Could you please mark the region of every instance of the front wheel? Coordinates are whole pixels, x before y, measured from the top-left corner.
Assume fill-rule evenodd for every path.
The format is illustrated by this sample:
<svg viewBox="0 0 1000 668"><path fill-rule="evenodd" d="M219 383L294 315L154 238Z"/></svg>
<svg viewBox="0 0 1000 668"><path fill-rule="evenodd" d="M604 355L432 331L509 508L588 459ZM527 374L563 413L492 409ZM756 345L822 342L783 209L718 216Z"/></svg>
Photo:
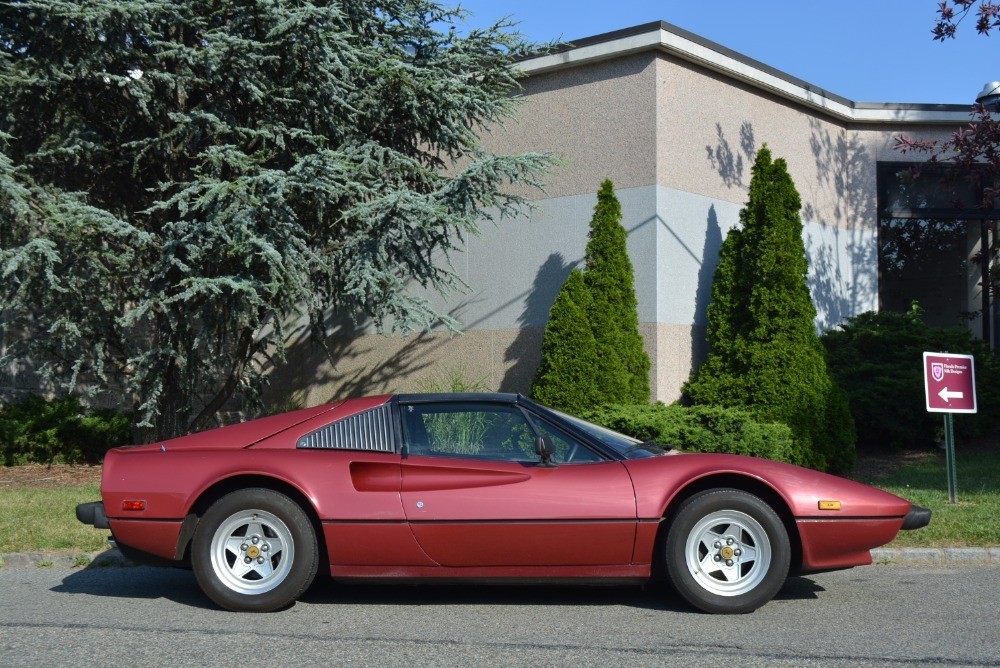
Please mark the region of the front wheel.
<svg viewBox="0 0 1000 668"><path fill-rule="evenodd" d="M258 488L235 491L223 497L212 505L198 524L192 543L192 566L199 584L206 595L223 608L234 611L267 612L288 606L309 587L318 569L318 549L316 536L308 517L299 505L287 497L270 489Z"/></svg>
<svg viewBox="0 0 1000 668"><path fill-rule="evenodd" d="M667 572L672 585L689 603L706 612L731 614L752 612L770 600L784 584L790 565L790 543L785 527L773 509L757 496L736 489L715 489L699 493L683 502L667 532L665 551Z"/></svg>

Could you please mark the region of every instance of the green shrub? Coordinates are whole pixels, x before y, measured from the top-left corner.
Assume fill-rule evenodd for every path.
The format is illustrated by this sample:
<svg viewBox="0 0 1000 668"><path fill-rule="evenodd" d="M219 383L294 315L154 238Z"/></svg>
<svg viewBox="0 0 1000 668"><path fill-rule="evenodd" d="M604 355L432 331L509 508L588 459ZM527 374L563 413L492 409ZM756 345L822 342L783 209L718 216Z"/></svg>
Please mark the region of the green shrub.
<svg viewBox="0 0 1000 668"><path fill-rule="evenodd" d="M486 376L476 378L468 375L466 368L460 364L443 370L439 369L435 376L420 383L418 391L424 393L474 393L491 391L487 384Z"/></svg>
<svg viewBox="0 0 1000 668"><path fill-rule="evenodd" d="M604 179L599 190L586 248L586 267L583 277L591 299L587 309L587 316L596 345L597 365L593 372L597 379L597 390L600 404L626 403L635 404L648 402L650 397L649 378L650 361L638 330L637 300L634 287L634 271L627 249L627 232L623 226L621 205L615 194L613 184L609 179Z"/></svg>
<svg viewBox="0 0 1000 668"><path fill-rule="evenodd" d="M536 401L559 410L576 413L599 403L595 369L597 365L596 342L587 317L590 298L581 271L574 269L558 294L550 311L550 317L543 336L541 361L532 384L531 394Z"/></svg>
<svg viewBox="0 0 1000 668"><path fill-rule="evenodd" d="M615 405L585 411L580 417L641 440L651 440L664 445L674 445L685 451L698 452L739 454L795 463L803 463L796 458L791 429L785 424L760 422L749 411L709 406L683 406L676 404L667 406L659 403L652 405Z"/></svg>
<svg viewBox="0 0 1000 668"><path fill-rule="evenodd" d="M101 461L108 449L127 444L131 441L131 420L124 413L110 409L93 409L87 414L80 417L77 426L73 427L75 434L63 432L64 444L70 446L69 456L74 457L74 461L93 463Z"/></svg>
<svg viewBox="0 0 1000 668"><path fill-rule="evenodd" d="M827 370L823 349L814 325L816 313L806 281L807 263L799 213L801 201L783 159L773 160L766 146L759 151L752 172L748 202L740 213L740 227L729 232L722 246L708 310L708 339L712 351L684 388L685 399L692 404L744 408L764 422L782 422L792 429L795 451L794 460L815 469L842 472L852 469L854 461L854 427L843 396Z"/></svg>
<svg viewBox="0 0 1000 668"><path fill-rule="evenodd" d="M827 392L826 417L820 437L823 451L828 464L827 470L843 473L848 473L854 470L856 462L856 425L850 409L849 394L834 381Z"/></svg>
<svg viewBox="0 0 1000 668"><path fill-rule="evenodd" d="M855 419L859 447L870 450L929 447L935 444L942 422L941 414L927 413L925 405L922 352L945 352L974 355L978 405L978 414L955 415L956 432L960 438L976 437L993 427L1000 404L1000 364L986 343L974 337L967 330L930 328L923 322L919 307L915 305L909 312L867 312L851 318L837 329L826 332L822 337L831 373L850 398L850 409Z"/></svg>
<svg viewBox="0 0 1000 668"><path fill-rule="evenodd" d="M622 223L622 212L611 181L606 179L599 190L586 248L586 262L584 271L573 270L554 301L543 338L541 361L532 383L531 396L546 405L574 413L593 406L617 403L643 403L649 401L649 376L650 362L639 333L633 269L627 250L627 233Z"/></svg>
<svg viewBox="0 0 1000 668"><path fill-rule="evenodd" d="M22 402L0 406L0 458L5 466L29 463L97 463L108 449L128 443L130 439L130 421L125 415L109 409L97 409L86 412L76 397L66 396L49 401L36 396L30 396Z"/></svg>

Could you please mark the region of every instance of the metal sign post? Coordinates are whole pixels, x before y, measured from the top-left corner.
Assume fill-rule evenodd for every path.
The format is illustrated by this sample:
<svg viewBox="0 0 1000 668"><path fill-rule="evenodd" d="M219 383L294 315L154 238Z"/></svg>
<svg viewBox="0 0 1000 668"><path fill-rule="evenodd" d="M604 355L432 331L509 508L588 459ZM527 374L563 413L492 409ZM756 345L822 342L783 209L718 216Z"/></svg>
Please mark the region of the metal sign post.
<svg viewBox="0 0 1000 668"><path fill-rule="evenodd" d="M957 503L957 478L954 436L954 425L952 412L944 414L944 425L947 473L949 498L949 502L953 504Z"/></svg>
<svg viewBox="0 0 1000 668"><path fill-rule="evenodd" d="M977 411L973 356L923 352L923 363L926 406L927 412L944 412L944 423L946 458L949 498L950 503L957 503L957 475L955 459L954 425L953 413L973 413Z"/></svg>

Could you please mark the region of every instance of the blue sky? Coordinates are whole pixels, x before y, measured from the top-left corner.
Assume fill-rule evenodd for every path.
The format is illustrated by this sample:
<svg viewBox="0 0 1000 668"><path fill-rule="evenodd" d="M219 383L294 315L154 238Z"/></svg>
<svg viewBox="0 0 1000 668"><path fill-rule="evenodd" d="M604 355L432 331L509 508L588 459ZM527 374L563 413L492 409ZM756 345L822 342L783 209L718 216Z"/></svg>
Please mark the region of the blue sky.
<svg viewBox="0 0 1000 668"><path fill-rule="evenodd" d="M581 38L654 21L666 21L836 94L860 102L971 103L987 81L1000 80L1000 33L987 37L978 35L969 21L960 25L958 38L942 44L930 39L938 0L684 0L619 0L615 2L588 0L462 0L461 5L473 13L469 25L482 26L508 15L521 22L518 30L535 41Z"/></svg>

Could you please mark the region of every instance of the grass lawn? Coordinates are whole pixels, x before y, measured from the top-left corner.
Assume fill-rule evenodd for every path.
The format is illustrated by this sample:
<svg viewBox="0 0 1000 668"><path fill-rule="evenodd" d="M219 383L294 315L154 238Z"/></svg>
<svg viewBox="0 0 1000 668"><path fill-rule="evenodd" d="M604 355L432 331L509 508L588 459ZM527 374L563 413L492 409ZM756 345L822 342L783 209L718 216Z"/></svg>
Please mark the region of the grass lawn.
<svg viewBox="0 0 1000 668"><path fill-rule="evenodd" d="M957 464L958 504L949 504L945 457L944 452L930 454L917 461L905 464L888 474L858 476L861 481L886 490L933 511L930 525L919 530L902 532L888 547L925 547L1000 546L1000 448L977 448L964 451L959 443L956 456Z"/></svg>
<svg viewBox="0 0 1000 668"><path fill-rule="evenodd" d="M78 521L75 515L76 504L100 499L99 484L90 484L79 486L55 487L0 487L0 553L40 551L69 551L92 552L107 547L107 539L110 534L108 530L97 530Z"/></svg>
<svg viewBox="0 0 1000 668"><path fill-rule="evenodd" d="M880 459L882 465L862 467L857 479L896 494L916 504L933 509L931 525L917 531L901 532L889 547L1000 546L1000 447L978 448L963 451L959 443L958 454L958 505L948 503L944 453L922 453L915 457L896 455ZM0 553L46 551L91 552L106 548L109 532L84 525L75 518L75 505L100 499L97 468L87 471L74 467L47 469L39 466L35 471L20 466L16 476L10 468L0 486ZM38 478L45 479L56 476L43 485L36 484Z"/></svg>

